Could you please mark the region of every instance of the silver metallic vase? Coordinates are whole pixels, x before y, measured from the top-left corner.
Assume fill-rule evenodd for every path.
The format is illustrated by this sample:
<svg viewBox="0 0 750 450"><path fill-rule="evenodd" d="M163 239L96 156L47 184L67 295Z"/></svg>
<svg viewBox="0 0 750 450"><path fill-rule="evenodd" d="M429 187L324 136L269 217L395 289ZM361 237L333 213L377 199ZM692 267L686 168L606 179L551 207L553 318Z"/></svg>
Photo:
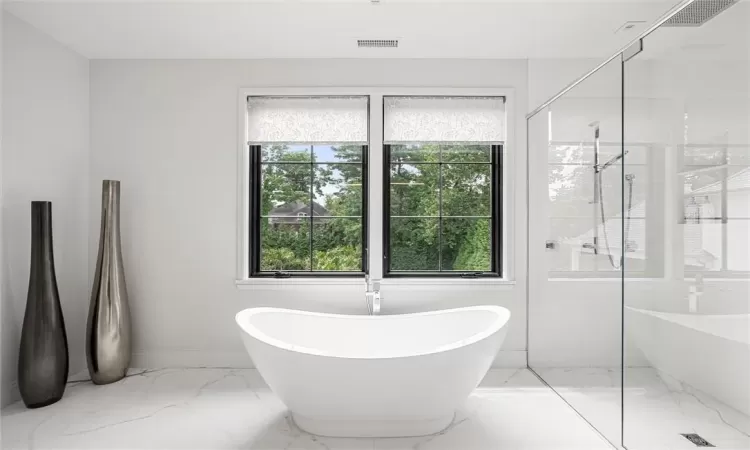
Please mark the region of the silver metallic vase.
<svg viewBox="0 0 750 450"><path fill-rule="evenodd" d="M67 380L69 365L67 339L56 279L53 252L51 202L35 201L31 205L31 261L28 293L21 338L18 369L18 385L22 399L27 407L32 408L42 407L56 402L62 398Z"/></svg>
<svg viewBox="0 0 750 450"><path fill-rule="evenodd" d="M131 326L127 292L123 266L120 237L120 181L104 180L102 190L101 230L98 254L87 324L86 347L88 370L94 384L106 384L121 380L126 374L131 360Z"/></svg>

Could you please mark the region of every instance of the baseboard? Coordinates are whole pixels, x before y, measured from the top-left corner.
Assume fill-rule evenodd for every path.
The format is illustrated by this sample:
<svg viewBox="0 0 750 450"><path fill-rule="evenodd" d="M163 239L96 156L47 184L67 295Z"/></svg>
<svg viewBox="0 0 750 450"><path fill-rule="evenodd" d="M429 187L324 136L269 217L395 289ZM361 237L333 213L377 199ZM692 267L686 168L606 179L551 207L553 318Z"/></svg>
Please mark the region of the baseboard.
<svg viewBox="0 0 750 450"><path fill-rule="evenodd" d="M526 354L528 353L524 350L509 350L505 351L500 351L495 359L491 368L523 368L527 367Z"/></svg>
<svg viewBox="0 0 750 450"><path fill-rule="evenodd" d="M159 351L139 352L132 354L131 367L138 368L188 367L239 368L253 368L254 366L247 352L243 351L239 352L219 352L199 350L180 350L176 351Z"/></svg>
<svg viewBox="0 0 750 450"><path fill-rule="evenodd" d="M7 392L7 395L3 395L3 396L0 400L0 407L4 407L21 400L19 388L16 379L9 384Z"/></svg>
<svg viewBox="0 0 750 450"><path fill-rule="evenodd" d="M131 367L138 368L185 367L210 367L253 368L254 366L251 359L245 351L237 352L213 352L201 350L181 350L179 351L159 351L134 353L131 362ZM492 368L519 368L526 367L526 351L522 350L500 351L492 364Z"/></svg>

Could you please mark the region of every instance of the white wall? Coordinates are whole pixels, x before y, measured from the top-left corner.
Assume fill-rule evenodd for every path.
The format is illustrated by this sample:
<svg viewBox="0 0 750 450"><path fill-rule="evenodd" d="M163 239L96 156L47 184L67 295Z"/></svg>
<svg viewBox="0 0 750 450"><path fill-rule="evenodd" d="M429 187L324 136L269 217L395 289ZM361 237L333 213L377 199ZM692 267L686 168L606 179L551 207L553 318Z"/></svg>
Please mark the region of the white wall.
<svg viewBox="0 0 750 450"><path fill-rule="evenodd" d="M2 183L2 245L3 249L2 284L2 396L4 405L10 400L11 385L16 381L18 349L26 299L29 273L30 229L30 201L35 200L51 200L53 205L53 226L56 273L68 338L71 374L85 369L84 338L89 295L87 258L88 254L89 204L88 200L89 116L89 61L6 12L3 19L3 124Z"/></svg>
<svg viewBox="0 0 750 450"><path fill-rule="evenodd" d="M529 91L528 95L529 111L535 109L568 85L580 77L600 64L602 61L598 59L528 59L528 83Z"/></svg>
<svg viewBox="0 0 750 450"><path fill-rule="evenodd" d="M97 227L99 217L98 195L102 178L122 180L122 237L134 332L134 365L250 365L233 320L235 312L251 306L266 305L338 312L365 313L362 283L334 286L264 285L241 291L235 285L237 205L238 89L262 87L513 87L516 91L516 141L509 147L514 156L513 178L524 172L527 63L521 60L280 60L232 61L96 60L91 62L91 198L89 227ZM392 284L383 286L385 314L483 303L502 304L512 311L511 327L498 364L525 365L525 184L521 176L509 194L516 204L509 216L513 230L515 286L449 284L408 286ZM90 233L89 267L94 265L96 236Z"/></svg>

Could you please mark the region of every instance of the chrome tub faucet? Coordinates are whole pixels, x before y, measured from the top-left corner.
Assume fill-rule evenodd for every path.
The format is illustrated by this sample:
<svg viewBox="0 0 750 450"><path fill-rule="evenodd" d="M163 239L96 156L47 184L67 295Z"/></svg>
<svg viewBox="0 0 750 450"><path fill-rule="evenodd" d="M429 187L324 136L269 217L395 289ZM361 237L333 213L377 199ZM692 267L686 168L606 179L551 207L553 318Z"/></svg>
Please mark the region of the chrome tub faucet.
<svg viewBox="0 0 750 450"><path fill-rule="evenodd" d="M382 297L380 291L380 280L371 280L370 274L365 274L365 298L369 315L380 315Z"/></svg>

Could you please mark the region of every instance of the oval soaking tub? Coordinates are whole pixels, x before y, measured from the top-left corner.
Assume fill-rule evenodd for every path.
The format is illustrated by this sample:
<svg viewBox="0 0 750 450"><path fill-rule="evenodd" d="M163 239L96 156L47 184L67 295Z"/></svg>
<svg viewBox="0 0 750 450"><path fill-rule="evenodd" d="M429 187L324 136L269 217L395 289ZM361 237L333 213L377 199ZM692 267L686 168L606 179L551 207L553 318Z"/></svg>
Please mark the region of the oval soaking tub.
<svg viewBox="0 0 750 450"><path fill-rule="evenodd" d="M749 416L750 414L750 314L709 314L662 312L626 306L626 328L651 365L656 369L707 394Z"/></svg>
<svg viewBox="0 0 750 450"><path fill-rule="evenodd" d="M374 316L328 314L273 308L252 308L241 311L236 316L245 346L262 377L288 408L299 427L312 434L339 437L401 437L433 434L445 429L452 422L455 410L478 385L489 369L505 337L510 311L500 306L479 306L411 314Z"/></svg>

